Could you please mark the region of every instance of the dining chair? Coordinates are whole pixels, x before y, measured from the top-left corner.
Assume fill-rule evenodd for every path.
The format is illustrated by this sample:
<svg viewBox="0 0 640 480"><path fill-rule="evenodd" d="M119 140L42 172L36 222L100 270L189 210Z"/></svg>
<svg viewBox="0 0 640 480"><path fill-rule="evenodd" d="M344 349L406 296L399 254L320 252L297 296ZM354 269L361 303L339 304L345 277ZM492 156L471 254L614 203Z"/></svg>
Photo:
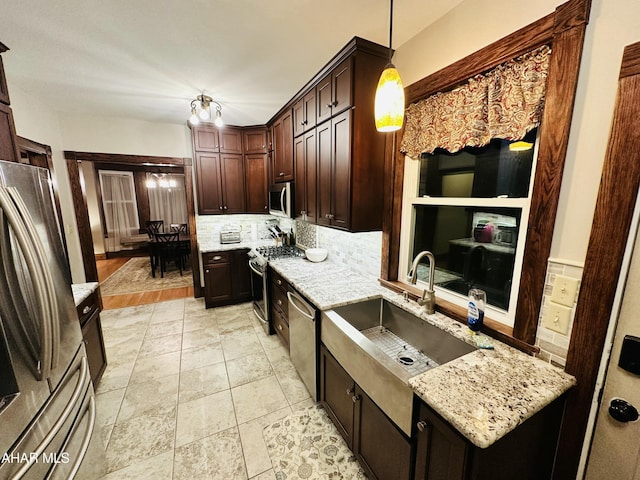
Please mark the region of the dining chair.
<svg viewBox="0 0 640 480"><path fill-rule="evenodd" d="M170 231L172 232L176 232L180 234L187 234L188 232L188 225L185 223L181 224L173 223L174 224L170 224Z"/></svg>
<svg viewBox="0 0 640 480"><path fill-rule="evenodd" d="M147 232L149 236L149 238L153 238L153 235L157 233L162 233L164 230L164 221L162 220L151 220L146 222L147 230Z"/></svg>
<svg viewBox="0 0 640 480"><path fill-rule="evenodd" d="M181 277L183 272L183 261L182 254L179 247L179 234L175 232L171 232L169 233L155 233L154 236L156 243L156 248L158 256L158 261L160 268L161 278L163 278L166 268L167 261L174 261L180 272Z"/></svg>

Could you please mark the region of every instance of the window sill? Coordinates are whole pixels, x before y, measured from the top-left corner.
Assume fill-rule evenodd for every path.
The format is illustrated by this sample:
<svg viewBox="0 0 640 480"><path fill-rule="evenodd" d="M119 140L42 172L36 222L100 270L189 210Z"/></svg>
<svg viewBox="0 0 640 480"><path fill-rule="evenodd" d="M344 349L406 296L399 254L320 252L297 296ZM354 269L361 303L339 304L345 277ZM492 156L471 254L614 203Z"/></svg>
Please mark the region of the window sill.
<svg viewBox="0 0 640 480"><path fill-rule="evenodd" d="M539 350L537 346L529 344L513 337L513 328L485 316L482 332L502 342L526 353L532 355L538 354ZM466 324L467 318L467 313L466 309L440 298L436 298L436 311L437 311L461 323ZM422 290L412 285L396 281L390 281L379 279L381 285L394 291L400 293L406 290L411 298L415 300L422 295Z"/></svg>

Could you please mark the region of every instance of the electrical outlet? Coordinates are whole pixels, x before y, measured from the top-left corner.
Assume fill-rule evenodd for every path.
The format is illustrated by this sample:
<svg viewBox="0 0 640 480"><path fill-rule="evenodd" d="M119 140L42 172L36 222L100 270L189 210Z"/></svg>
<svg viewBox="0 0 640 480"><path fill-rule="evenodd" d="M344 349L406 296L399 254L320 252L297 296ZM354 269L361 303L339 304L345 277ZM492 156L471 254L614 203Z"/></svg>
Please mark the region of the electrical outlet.
<svg viewBox="0 0 640 480"><path fill-rule="evenodd" d="M576 299L579 284L579 280L574 278L561 276L557 275L555 278L551 296L551 301L565 306L572 307Z"/></svg>
<svg viewBox="0 0 640 480"><path fill-rule="evenodd" d="M571 312L571 308L551 302L549 302L543 315L543 324L546 328L564 335L568 333Z"/></svg>

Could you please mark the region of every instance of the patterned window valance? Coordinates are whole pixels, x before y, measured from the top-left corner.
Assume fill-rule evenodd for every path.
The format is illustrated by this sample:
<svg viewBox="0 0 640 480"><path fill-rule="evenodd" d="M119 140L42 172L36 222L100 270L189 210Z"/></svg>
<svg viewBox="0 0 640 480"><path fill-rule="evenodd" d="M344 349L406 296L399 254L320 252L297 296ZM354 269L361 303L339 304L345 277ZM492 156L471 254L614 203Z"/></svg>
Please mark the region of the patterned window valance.
<svg viewBox="0 0 640 480"><path fill-rule="evenodd" d="M431 153L438 147L453 153L467 146L485 146L493 138L520 140L528 132L539 125L543 110L549 62L551 53L550 47L544 46L500 65L489 72L470 78L466 84L452 91L437 93L425 99L412 104L406 110L405 128L400 150L411 157L417 158L423 153Z"/></svg>

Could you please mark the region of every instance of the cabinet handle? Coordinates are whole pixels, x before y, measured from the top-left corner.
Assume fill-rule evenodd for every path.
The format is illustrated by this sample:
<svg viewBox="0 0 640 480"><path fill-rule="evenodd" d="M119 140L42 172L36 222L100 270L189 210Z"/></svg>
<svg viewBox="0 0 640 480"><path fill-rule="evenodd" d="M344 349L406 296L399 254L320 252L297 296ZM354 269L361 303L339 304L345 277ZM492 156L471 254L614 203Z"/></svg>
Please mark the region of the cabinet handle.
<svg viewBox="0 0 640 480"><path fill-rule="evenodd" d="M302 126L304 126L306 122L305 121L301 121L300 124Z"/></svg>
<svg viewBox="0 0 640 480"><path fill-rule="evenodd" d="M277 327L281 332L283 329L282 325L279 324Z"/></svg>
<svg viewBox="0 0 640 480"><path fill-rule="evenodd" d="M328 214L325 214L325 218L328 218L326 219L332 220L334 217L334 215L330 213L326 213Z"/></svg>
<svg viewBox="0 0 640 480"><path fill-rule="evenodd" d="M283 172L281 172L277 175L279 176L283 176L286 174Z"/></svg>
<svg viewBox="0 0 640 480"><path fill-rule="evenodd" d="M218 255L217 255L213 257L213 261L217 261L222 259L222 256Z"/></svg>
<svg viewBox="0 0 640 480"><path fill-rule="evenodd" d="M339 102L336 100L334 100L331 105L333 107L337 106Z"/></svg>
<svg viewBox="0 0 640 480"><path fill-rule="evenodd" d="M327 105L326 103L326 108L331 109L333 105L333 103L328 103Z"/></svg>
<svg viewBox="0 0 640 480"><path fill-rule="evenodd" d="M280 306L282 306L282 302L279 298L277 301L277 304Z"/></svg>
<svg viewBox="0 0 640 480"><path fill-rule="evenodd" d="M348 396L352 396L354 392L355 391L353 387L352 387L346 390L347 397Z"/></svg>
<svg viewBox="0 0 640 480"><path fill-rule="evenodd" d="M85 306L82 311L82 314L85 315L91 311L91 307L89 306Z"/></svg>
<svg viewBox="0 0 640 480"><path fill-rule="evenodd" d="M352 399L353 403L356 403L361 400L361 396L357 394L353 396L352 395Z"/></svg>
<svg viewBox="0 0 640 480"><path fill-rule="evenodd" d="M206 269L205 272L207 275L209 273L209 269Z"/></svg>
<svg viewBox="0 0 640 480"><path fill-rule="evenodd" d="M268 208L268 207L266 204L264 207L264 210L267 210Z"/></svg>
<svg viewBox="0 0 640 480"><path fill-rule="evenodd" d="M301 212L300 210L300 215L303 216L307 213L303 210Z"/></svg>
<svg viewBox="0 0 640 480"><path fill-rule="evenodd" d="M276 282L278 285L282 285L282 281L279 279L277 279Z"/></svg>
<svg viewBox="0 0 640 480"><path fill-rule="evenodd" d="M428 423L426 421L422 420L422 421L417 422L416 427L417 425L417 429L421 432L425 431L428 427Z"/></svg>

